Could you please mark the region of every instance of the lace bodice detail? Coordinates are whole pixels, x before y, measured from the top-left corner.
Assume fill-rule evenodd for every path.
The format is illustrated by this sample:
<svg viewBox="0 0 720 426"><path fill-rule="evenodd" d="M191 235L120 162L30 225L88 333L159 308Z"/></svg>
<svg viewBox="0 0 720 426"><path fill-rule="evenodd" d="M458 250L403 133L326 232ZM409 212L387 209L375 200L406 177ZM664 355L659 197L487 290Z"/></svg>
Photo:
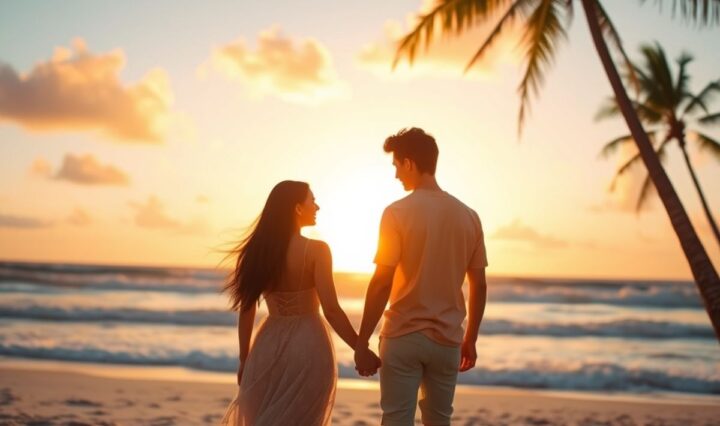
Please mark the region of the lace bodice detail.
<svg viewBox="0 0 720 426"><path fill-rule="evenodd" d="M315 314L319 312L320 305L317 293L314 287L306 290L278 292L280 291L266 293L265 298L268 308L269 316L291 316Z"/></svg>

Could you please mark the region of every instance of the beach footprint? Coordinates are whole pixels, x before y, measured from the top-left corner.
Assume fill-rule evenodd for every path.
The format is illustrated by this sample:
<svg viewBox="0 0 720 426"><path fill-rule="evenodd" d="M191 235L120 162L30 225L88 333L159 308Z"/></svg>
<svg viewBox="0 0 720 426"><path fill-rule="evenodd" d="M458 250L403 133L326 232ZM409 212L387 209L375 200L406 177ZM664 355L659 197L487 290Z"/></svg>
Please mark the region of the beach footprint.
<svg viewBox="0 0 720 426"><path fill-rule="evenodd" d="M205 423L212 424L216 424L220 420L222 416L219 414L205 414L207 415L203 416L203 420Z"/></svg>
<svg viewBox="0 0 720 426"><path fill-rule="evenodd" d="M64 404L68 406L79 407L91 408L95 408L102 407L104 404L97 402L79 398L71 398L64 401Z"/></svg>
<svg viewBox="0 0 720 426"><path fill-rule="evenodd" d="M164 417L159 417L151 419L149 425L152 426L174 426L176 423L176 418L172 416L162 416Z"/></svg>
<svg viewBox="0 0 720 426"><path fill-rule="evenodd" d="M131 407L135 405L135 402L131 400L127 399L118 399L120 400L116 400L124 407Z"/></svg>
<svg viewBox="0 0 720 426"><path fill-rule="evenodd" d="M20 400L20 398L14 394L13 393L10 388L3 388L1 389L0 390L0 406L3 406L10 405L14 402Z"/></svg>

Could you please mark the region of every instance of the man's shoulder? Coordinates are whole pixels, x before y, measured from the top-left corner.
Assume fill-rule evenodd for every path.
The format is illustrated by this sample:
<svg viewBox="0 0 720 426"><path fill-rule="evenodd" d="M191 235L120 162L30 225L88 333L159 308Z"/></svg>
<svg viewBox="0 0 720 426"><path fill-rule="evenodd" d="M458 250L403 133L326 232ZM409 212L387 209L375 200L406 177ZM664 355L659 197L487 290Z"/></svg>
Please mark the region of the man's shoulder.
<svg viewBox="0 0 720 426"><path fill-rule="evenodd" d="M413 209L417 207L421 208L428 205L428 199L419 195L415 192L414 192L389 204L385 209L386 212L395 212L407 209ZM472 208L453 195L443 190L442 193L432 197L431 204L435 204L438 200L437 196L440 195L445 199L445 205L448 203L459 210L464 211L476 217L477 213Z"/></svg>
<svg viewBox="0 0 720 426"><path fill-rule="evenodd" d="M459 209L461 209L472 215L477 217L478 216L475 210L473 209L458 198L451 194L446 192L446 193L453 204L454 203L457 207Z"/></svg>
<svg viewBox="0 0 720 426"><path fill-rule="evenodd" d="M389 204L385 209L385 211L391 211L399 209L405 208L411 204L412 202L412 198L411 198L413 194L411 193Z"/></svg>

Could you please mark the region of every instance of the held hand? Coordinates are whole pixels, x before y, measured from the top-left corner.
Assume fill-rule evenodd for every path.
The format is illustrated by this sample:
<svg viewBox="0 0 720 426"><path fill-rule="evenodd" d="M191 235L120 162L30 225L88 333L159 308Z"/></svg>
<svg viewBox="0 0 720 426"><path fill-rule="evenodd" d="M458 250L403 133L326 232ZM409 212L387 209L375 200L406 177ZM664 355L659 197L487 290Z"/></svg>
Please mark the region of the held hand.
<svg viewBox="0 0 720 426"><path fill-rule="evenodd" d="M376 372L377 370L377 369L381 368L382 364L382 362L378 355L371 351L372 356L373 355L375 364Z"/></svg>
<svg viewBox="0 0 720 426"><path fill-rule="evenodd" d="M356 365L356 370L362 377L368 377L376 374L378 369L381 365L381 361L377 355L367 347L357 348L354 358Z"/></svg>
<svg viewBox="0 0 720 426"><path fill-rule="evenodd" d="M475 366L477 359L477 355L476 351L475 342L469 341L464 341L461 347L461 359L459 367L459 371L463 372L467 371L471 369Z"/></svg>

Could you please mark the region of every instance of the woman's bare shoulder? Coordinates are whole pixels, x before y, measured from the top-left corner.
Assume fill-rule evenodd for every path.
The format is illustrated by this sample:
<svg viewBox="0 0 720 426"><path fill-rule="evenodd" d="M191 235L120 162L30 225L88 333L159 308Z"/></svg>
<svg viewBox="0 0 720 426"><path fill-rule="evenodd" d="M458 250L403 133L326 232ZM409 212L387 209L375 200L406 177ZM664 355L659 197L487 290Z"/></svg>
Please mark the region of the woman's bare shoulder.
<svg viewBox="0 0 720 426"><path fill-rule="evenodd" d="M317 239L312 239L308 238L308 254L314 259L321 257L330 256L331 252L329 245L325 241Z"/></svg>

